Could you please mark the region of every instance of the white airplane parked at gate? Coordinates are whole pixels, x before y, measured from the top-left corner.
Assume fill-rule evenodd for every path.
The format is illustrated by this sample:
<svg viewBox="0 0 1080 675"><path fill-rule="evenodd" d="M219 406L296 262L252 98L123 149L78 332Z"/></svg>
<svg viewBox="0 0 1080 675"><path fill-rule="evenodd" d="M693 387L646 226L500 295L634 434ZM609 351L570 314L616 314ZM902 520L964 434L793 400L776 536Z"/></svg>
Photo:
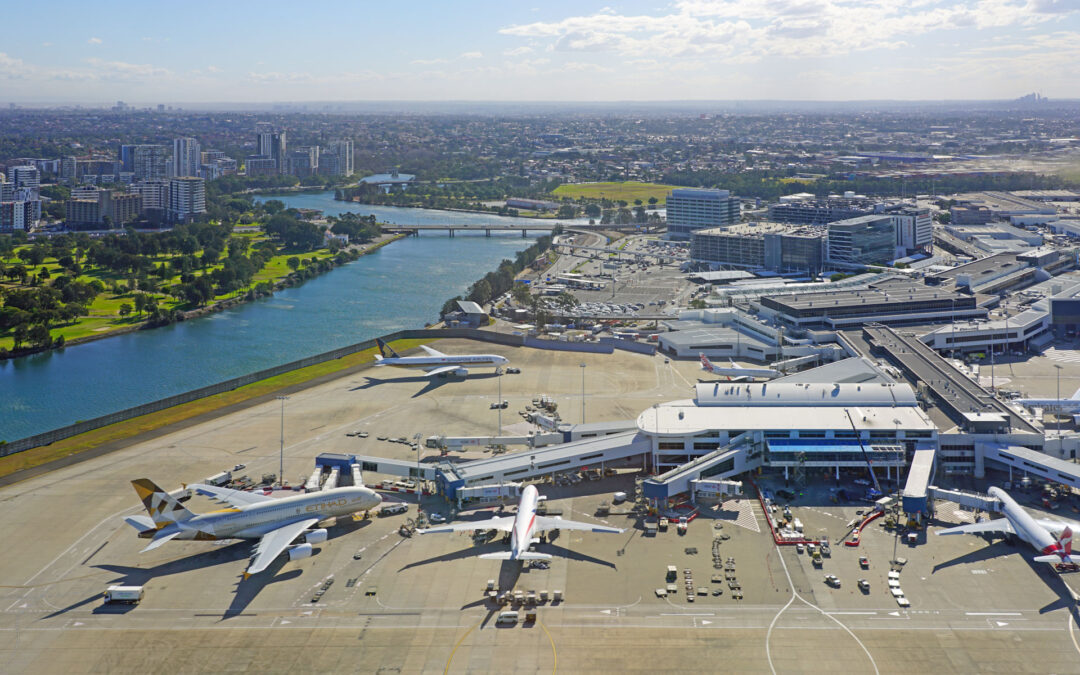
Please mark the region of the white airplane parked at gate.
<svg viewBox="0 0 1080 675"><path fill-rule="evenodd" d="M713 374L727 377L731 381L738 381L757 378L772 379L779 377L781 373L778 370L770 368L756 368L739 366L732 360L730 360L730 367L724 367L715 365L703 353L699 353L702 369Z"/></svg>
<svg viewBox="0 0 1080 675"><path fill-rule="evenodd" d="M1070 398L1064 399L1052 398L1048 399L1032 398L1024 398L1016 399L1015 402L1027 408L1039 408L1049 412L1058 412L1068 414L1075 414L1080 413L1080 388Z"/></svg>
<svg viewBox="0 0 1080 675"><path fill-rule="evenodd" d="M1042 554L1033 558L1036 562L1059 563L1080 563L1080 555L1072 555L1072 524L1061 521L1034 518L1003 490L992 486L987 493L1002 503L1005 517L937 531L937 535L967 534L1010 534L1018 537L1033 547Z"/></svg>
<svg viewBox="0 0 1080 675"><path fill-rule="evenodd" d="M538 532L552 530L579 530L592 532L617 534L622 533L623 529L603 526L551 517L539 516L536 512L538 502L546 499L539 496L535 486L529 484L524 490L515 516L497 517L482 521L475 521L417 530L418 534L429 534L493 529L511 533L511 547L509 551L481 554L480 559L511 560L548 560L553 557L549 554L529 551L530 546L540 542L535 536Z"/></svg>
<svg viewBox="0 0 1080 675"><path fill-rule="evenodd" d="M327 529L315 528L318 522L334 516L342 516L372 509L381 503L381 496L366 487L345 487L282 498L274 498L260 494L201 484L187 486L194 492L228 504L230 508L199 514L193 513L147 478L131 481L150 516L129 516L123 520L139 532L139 537L152 540L141 552L152 550L173 539L188 540L259 539L255 554L245 573L245 579L266 569L278 555L287 550L290 561L312 556L312 544L324 542L328 537ZM303 542L293 545L294 541L301 538Z"/></svg>
<svg viewBox="0 0 1080 675"><path fill-rule="evenodd" d="M497 369L510 362L505 357L489 354L465 355L448 355L425 345L419 345L426 352L428 356L402 357L381 339L375 340L381 353L375 356L377 366L391 366L423 369L428 377L453 375L468 376L468 367L493 367Z"/></svg>

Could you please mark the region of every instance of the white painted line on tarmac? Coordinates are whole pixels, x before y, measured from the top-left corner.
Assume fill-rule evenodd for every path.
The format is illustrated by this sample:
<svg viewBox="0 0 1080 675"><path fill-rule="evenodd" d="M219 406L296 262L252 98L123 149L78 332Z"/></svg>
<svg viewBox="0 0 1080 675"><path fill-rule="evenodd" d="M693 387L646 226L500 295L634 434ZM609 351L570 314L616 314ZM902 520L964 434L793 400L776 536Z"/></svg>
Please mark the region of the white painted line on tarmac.
<svg viewBox="0 0 1080 675"><path fill-rule="evenodd" d="M965 612L965 615L970 616L1022 616L1022 612Z"/></svg>
<svg viewBox="0 0 1080 675"><path fill-rule="evenodd" d="M681 616L690 617L707 616L712 617L716 615L713 613L663 613L658 616Z"/></svg>
<svg viewBox="0 0 1080 675"><path fill-rule="evenodd" d="M833 611L829 612L825 612L823 613L830 616L843 615L877 615L877 612L873 611Z"/></svg>

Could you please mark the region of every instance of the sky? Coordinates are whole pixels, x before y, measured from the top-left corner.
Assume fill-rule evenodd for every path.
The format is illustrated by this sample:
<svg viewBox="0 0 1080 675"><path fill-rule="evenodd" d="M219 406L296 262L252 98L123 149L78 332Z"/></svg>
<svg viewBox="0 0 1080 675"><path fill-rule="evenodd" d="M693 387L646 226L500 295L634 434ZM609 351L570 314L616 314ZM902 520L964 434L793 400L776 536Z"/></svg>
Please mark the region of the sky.
<svg viewBox="0 0 1080 675"><path fill-rule="evenodd" d="M0 103L167 103L450 100L482 101L859 100L1011 99L1034 91L1051 98L1080 98L1080 0L687 0L674 2L504 1L455 0L434 2L237 0L154 2L44 0L20 5L17 30L4 31L0 41Z"/></svg>

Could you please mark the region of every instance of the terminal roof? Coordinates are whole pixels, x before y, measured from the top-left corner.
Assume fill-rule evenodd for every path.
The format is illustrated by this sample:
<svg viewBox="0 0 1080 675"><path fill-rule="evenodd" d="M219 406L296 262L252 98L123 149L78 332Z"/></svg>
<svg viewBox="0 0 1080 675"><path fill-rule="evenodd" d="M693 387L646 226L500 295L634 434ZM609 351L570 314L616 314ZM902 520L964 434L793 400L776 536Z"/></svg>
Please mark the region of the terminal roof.
<svg viewBox="0 0 1080 675"><path fill-rule="evenodd" d="M892 406L917 406L917 401L913 389L905 383L797 383L775 382L749 384L726 382L700 383L696 384L696 405L702 407L714 407L731 406L745 409L755 407L779 407Z"/></svg>

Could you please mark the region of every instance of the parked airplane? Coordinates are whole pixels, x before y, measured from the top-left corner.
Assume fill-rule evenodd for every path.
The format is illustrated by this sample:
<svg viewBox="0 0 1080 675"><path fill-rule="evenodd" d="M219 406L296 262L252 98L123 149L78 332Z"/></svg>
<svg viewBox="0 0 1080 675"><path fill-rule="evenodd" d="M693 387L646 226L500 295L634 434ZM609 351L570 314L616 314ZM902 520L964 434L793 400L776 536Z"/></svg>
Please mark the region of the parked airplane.
<svg viewBox="0 0 1080 675"><path fill-rule="evenodd" d="M173 539L184 540L259 539L254 556L245 573L245 579L267 568L278 555L287 550L290 561L312 556L312 544L327 541L327 529L313 529L318 522L334 516L342 516L371 509L381 504L381 496L366 487L342 487L324 491L281 498L201 484L189 485L192 491L229 505L226 509L200 514L193 513L147 478L131 481L150 516L128 516L125 521L139 532L139 537L152 540L141 552L152 550ZM300 537L304 542L292 545Z"/></svg>
<svg viewBox="0 0 1080 675"><path fill-rule="evenodd" d="M1080 555L1072 555L1072 528L1068 522L1034 518L1011 498L1004 490L992 486L988 492L1002 503L1005 517L951 528L937 532L938 535L995 533L1015 535L1029 544L1042 554L1033 558L1037 562L1060 563L1080 563Z"/></svg>
<svg viewBox="0 0 1080 675"><path fill-rule="evenodd" d="M375 356L377 366L392 366L424 369L429 377L450 375L465 376L469 373L465 366L490 367L499 368L508 363L508 359L501 356L488 354L468 355L448 355L425 345L419 345L429 356L402 357L381 339L376 339L380 354Z"/></svg>
<svg viewBox="0 0 1080 675"><path fill-rule="evenodd" d="M761 378L772 379L780 376L781 373L777 370L770 368L752 368L739 366L732 360L730 360L730 367L722 367L714 364L702 353L699 354L702 365L702 369L713 374L728 377L730 381L737 381L745 379Z"/></svg>
<svg viewBox="0 0 1080 675"><path fill-rule="evenodd" d="M538 516L536 512L537 503L545 498L539 497L536 487L528 484L524 490L515 516L497 517L482 521L475 521L417 530L418 534L427 534L494 529L511 533L511 549L507 551L479 555L483 559L510 560L547 560L553 557L549 554L528 551L529 547L539 541L534 536L537 532L549 530L581 530L602 533L622 534L623 529L590 524L553 517Z"/></svg>
<svg viewBox="0 0 1080 675"><path fill-rule="evenodd" d="M1015 399L1015 402L1027 408L1039 408L1049 412L1058 412L1068 414L1075 414L1080 413L1080 388L1069 398L1065 399L1049 398L1051 399L1025 398Z"/></svg>

